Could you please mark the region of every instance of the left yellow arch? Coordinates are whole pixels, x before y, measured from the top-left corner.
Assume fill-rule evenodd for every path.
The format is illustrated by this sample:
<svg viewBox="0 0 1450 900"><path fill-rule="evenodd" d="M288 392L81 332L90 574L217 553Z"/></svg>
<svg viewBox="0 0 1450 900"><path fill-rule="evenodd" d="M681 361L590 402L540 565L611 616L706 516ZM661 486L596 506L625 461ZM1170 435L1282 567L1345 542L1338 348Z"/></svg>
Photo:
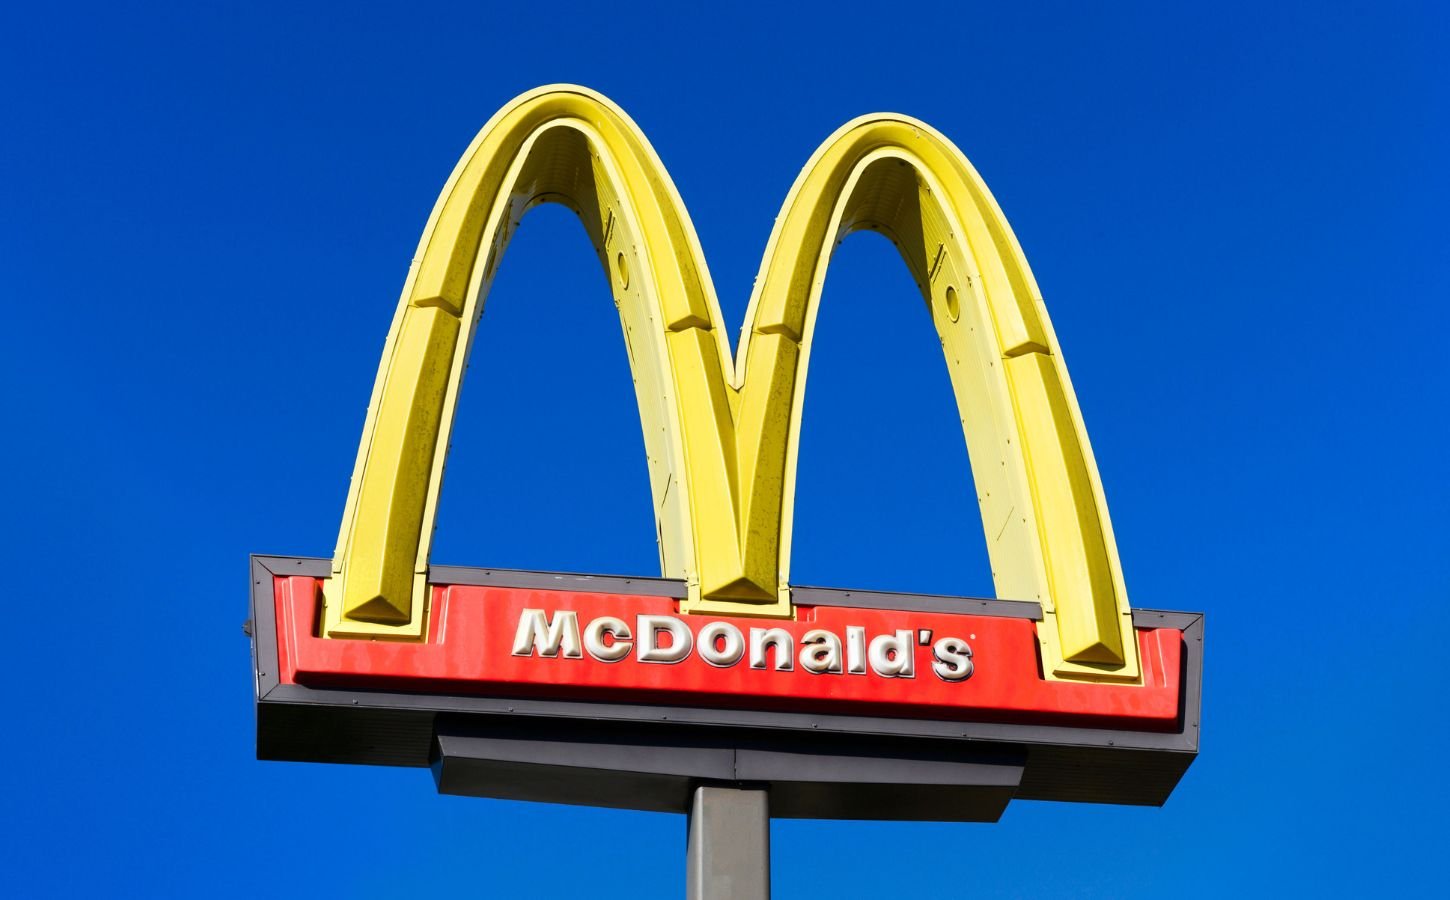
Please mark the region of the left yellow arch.
<svg viewBox="0 0 1450 900"><path fill-rule="evenodd" d="M768 245L734 360L698 241L672 182L639 129L607 99L582 87L556 86L529 92L504 107L479 133L445 187L424 232L390 332L369 409L326 594L325 631L329 636L416 639L424 632L428 552L456 400L471 337L498 260L524 211L540 202L562 202L578 213L610 277L633 370L657 518L663 574L687 580L689 611L757 615L791 615L788 567L797 448L810 347L826 267L836 244L850 231L872 227L892 237L931 309L957 398L999 595L1043 602L1043 666L1049 677L1131 681L1139 676L1129 608L1102 490L1065 367L1037 288L1013 235L978 174L950 142L920 122L898 115L867 116L849 123L824 143L807 164L788 196Z"/></svg>

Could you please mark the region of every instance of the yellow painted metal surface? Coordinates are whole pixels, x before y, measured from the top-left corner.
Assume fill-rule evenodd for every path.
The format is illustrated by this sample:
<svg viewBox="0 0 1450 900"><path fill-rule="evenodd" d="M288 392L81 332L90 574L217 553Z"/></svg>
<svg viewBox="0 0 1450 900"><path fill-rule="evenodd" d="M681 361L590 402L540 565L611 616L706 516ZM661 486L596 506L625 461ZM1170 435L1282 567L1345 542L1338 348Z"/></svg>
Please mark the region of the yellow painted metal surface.
<svg viewBox="0 0 1450 900"><path fill-rule="evenodd" d="M950 142L921 122L895 114L866 115L840 128L810 158L784 203L767 247L735 358L730 353L721 315L696 235L669 176L638 128L611 101L582 87L553 85L517 97L487 123L461 159L427 223L391 329L375 385L326 594L324 630L328 636L417 639L424 633L428 552L458 391L471 339L500 256L524 212L540 202L563 202L580 216L610 278L633 370L658 527L662 574L688 582L687 611L767 616L792 615L788 574L796 462L809 354L824 276L835 246L854 229L873 228L892 238L929 306L949 370L968 447L998 595L1043 603L1042 651L1048 677L1132 681L1139 673L1130 611L1103 493L1070 381L1034 279L1007 223L976 171Z"/></svg>

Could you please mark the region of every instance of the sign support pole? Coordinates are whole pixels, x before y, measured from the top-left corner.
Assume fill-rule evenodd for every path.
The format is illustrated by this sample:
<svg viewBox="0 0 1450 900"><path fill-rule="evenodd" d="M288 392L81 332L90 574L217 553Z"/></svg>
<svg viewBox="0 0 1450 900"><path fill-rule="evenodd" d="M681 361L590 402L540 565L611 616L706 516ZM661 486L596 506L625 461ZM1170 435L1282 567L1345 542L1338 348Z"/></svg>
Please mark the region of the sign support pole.
<svg viewBox="0 0 1450 900"><path fill-rule="evenodd" d="M764 788L743 788L703 785L695 789L688 818L687 857L687 900L770 900L769 855L769 816L768 793Z"/></svg>

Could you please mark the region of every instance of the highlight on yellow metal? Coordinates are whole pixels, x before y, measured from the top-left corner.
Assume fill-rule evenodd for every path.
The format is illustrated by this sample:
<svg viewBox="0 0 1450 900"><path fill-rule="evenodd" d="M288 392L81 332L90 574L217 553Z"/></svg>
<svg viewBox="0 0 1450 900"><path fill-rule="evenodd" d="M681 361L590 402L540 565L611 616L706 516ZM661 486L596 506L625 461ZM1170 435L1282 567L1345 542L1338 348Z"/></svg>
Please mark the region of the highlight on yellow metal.
<svg viewBox="0 0 1450 900"><path fill-rule="evenodd" d="M482 128L446 183L425 228L391 326L371 400L325 596L324 633L330 637L418 640L425 634L429 549L458 393L473 333L501 256L524 213L537 203L558 202L578 213L610 279L633 373L656 514L662 574L687 581L686 612L787 617L792 614L788 574L797 453L810 348L826 270L835 247L853 230L873 228L892 238L930 308L951 378L967 445L998 595L1041 602L1044 674L1059 679L1133 682L1140 677L1130 611L1104 496L1073 390L1040 295L1016 239L980 177L959 150L929 126L903 115L873 114L848 122L815 151L787 196L765 252L734 360L696 233L664 167L638 127L608 99L580 86L548 86L513 99Z"/></svg>

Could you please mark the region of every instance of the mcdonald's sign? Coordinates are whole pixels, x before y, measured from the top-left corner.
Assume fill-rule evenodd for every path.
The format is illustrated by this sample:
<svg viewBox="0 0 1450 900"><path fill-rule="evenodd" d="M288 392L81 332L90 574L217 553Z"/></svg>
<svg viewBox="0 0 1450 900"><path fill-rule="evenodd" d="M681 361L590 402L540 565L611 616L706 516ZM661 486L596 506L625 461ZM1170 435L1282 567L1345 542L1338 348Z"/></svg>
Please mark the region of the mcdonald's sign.
<svg viewBox="0 0 1450 900"><path fill-rule="evenodd" d="M332 560L253 556L251 579L260 758L433 766L441 791L652 809L683 809L692 783L768 783L773 816L994 820L1013 796L1146 804L1163 802L1197 753L1203 617L1130 606L1102 486L1058 341L1020 247L981 178L951 141L920 121L888 113L847 122L807 162L776 219L734 356L698 240L674 186L644 135L614 103L584 88L554 85L516 97L482 128L449 178L425 228L383 351ZM634 378L658 529L661 578L638 578L430 566L429 549L459 388L490 281L522 215L539 203L558 202L578 213L609 277ZM927 303L945 357L966 440L999 600L801 587L788 577L796 465L807 366L826 267L843 236L868 227L891 237Z"/></svg>

